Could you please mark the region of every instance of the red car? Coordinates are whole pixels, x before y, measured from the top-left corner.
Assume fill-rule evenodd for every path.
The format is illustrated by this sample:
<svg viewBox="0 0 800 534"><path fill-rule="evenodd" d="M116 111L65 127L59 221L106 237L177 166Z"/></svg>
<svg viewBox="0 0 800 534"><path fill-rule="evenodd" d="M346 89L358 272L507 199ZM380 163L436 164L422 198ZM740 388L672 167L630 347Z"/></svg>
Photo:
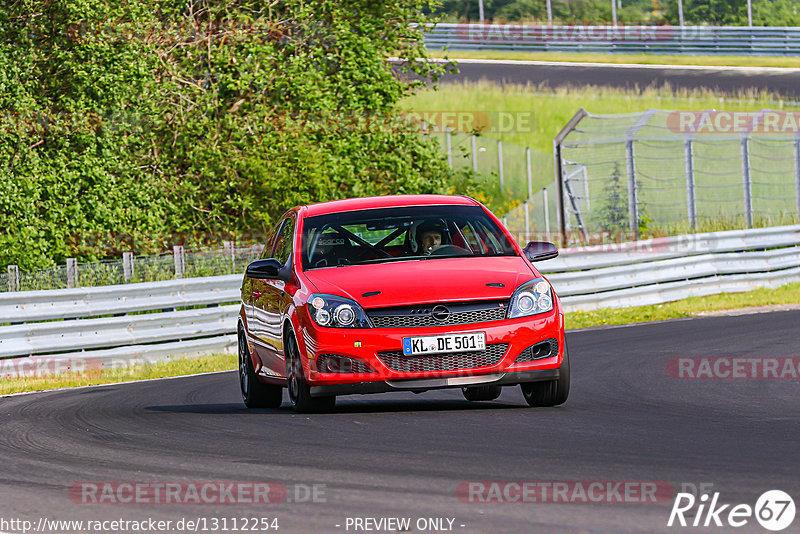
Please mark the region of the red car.
<svg viewBox="0 0 800 534"><path fill-rule="evenodd" d="M284 386L295 409L301 412L332 410L337 395L460 388L468 401L496 400L503 386L519 384L529 406L552 406L566 402L570 381L562 308L552 287L531 262L554 258L559 253L551 242L530 242L523 251L496 217L479 202L463 196L417 195L350 199L297 207L283 215L260 258L248 266L242 286L242 304L238 325L239 371L243 402L250 408L279 407Z"/></svg>

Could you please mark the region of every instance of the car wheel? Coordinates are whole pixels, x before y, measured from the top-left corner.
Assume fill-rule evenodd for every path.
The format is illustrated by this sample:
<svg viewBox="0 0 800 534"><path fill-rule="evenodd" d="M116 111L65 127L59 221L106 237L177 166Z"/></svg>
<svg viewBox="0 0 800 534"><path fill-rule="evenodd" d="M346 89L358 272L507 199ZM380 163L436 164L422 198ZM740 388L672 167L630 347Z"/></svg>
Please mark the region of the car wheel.
<svg viewBox="0 0 800 534"><path fill-rule="evenodd" d="M310 393L310 387L305 378L298 347L293 335L288 334L286 344L286 359L288 391L290 400L295 410L299 413L304 413L325 412L330 411L335 407L336 396L312 397Z"/></svg>
<svg viewBox="0 0 800 534"><path fill-rule="evenodd" d="M244 331L240 329L238 336L239 374L240 385L243 402L249 408L279 408L282 402L283 387L279 386L261 383L257 378L252 362L248 345L245 336Z"/></svg>
<svg viewBox="0 0 800 534"><path fill-rule="evenodd" d="M560 370L559 378L555 380L538 382L525 383L521 384L522 393L529 406L536 407L546 407L559 405L565 403L568 397L570 386L570 374L568 350L565 343L563 360Z"/></svg>
<svg viewBox="0 0 800 534"><path fill-rule="evenodd" d="M463 387L462 392L467 401L489 401L497 399L502 394L502 386L495 386L489 385L487 386L481 386Z"/></svg>

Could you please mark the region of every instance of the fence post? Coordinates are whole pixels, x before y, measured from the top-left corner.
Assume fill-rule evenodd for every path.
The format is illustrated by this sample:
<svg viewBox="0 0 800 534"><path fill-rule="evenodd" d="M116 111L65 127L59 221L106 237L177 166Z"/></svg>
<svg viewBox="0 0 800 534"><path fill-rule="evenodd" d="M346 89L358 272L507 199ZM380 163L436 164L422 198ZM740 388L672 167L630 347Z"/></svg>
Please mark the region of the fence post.
<svg viewBox="0 0 800 534"><path fill-rule="evenodd" d="M549 206L548 196L548 192L546 188L542 189L543 196L544 212L545 230L546 240L550 241L551 237L550 236Z"/></svg>
<svg viewBox="0 0 800 534"><path fill-rule="evenodd" d="M800 136L794 138L793 148L794 154L795 185L796 193L796 211L799 216L800 214Z"/></svg>
<svg viewBox="0 0 800 534"><path fill-rule="evenodd" d="M234 241L223 241L223 254L230 256L232 266L235 266L235 245Z"/></svg>
<svg viewBox="0 0 800 534"><path fill-rule="evenodd" d="M182 278L185 273L185 262L184 247L181 245L175 245L173 248L174 255L175 277L178 278Z"/></svg>
<svg viewBox="0 0 800 534"><path fill-rule="evenodd" d="M628 200L630 229L633 233L636 241L639 237L639 232L638 228L639 224L637 191L635 175L636 172L635 165L634 140L630 139L626 142L626 161L628 189Z"/></svg>
<svg viewBox="0 0 800 534"><path fill-rule="evenodd" d="M123 252L122 256L123 264L123 270L124 282L126 283L133 278L134 271L133 260L133 252Z"/></svg>
<svg viewBox="0 0 800 534"><path fill-rule="evenodd" d="M66 263L67 285L68 288L73 288L78 287L79 279L78 267L76 258L67 258Z"/></svg>
<svg viewBox="0 0 800 534"><path fill-rule="evenodd" d="M504 189L504 175L503 162L502 145L502 141L498 140L497 142L498 150L498 161L499 175L501 194L502 196Z"/></svg>
<svg viewBox="0 0 800 534"><path fill-rule="evenodd" d="M7 271L8 273L8 291L11 292L20 291L20 287L19 270L17 265L8 265Z"/></svg>
<svg viewBox="0 0 800 534"><path fill-rule="evenodd" d="M527 197L529 200L532 196L532 170L531 161L530 148L526 146L526 162L527 180L528 192Z"/></svg>
<svg viewBox="0 0 800 534"><path fill-rule="evenodd" d="M525 236L525 240L530 240L530 226L529 203L529 199L523 202L524 212L524 222Z"/></svg>
<svg viewBox="0 0 800 534"><path fill-rule="evenodd" d="M473 172L477 172L478 168L477 155L477 147L476 138L475 134L472 134L471 137L472 160Z"/></svg>
<svg viewBox="0 0 800 534"><path fill-rule="evenodd" d="M752 186L750 172L749 138L750 136L743 136L741 140L742 171L744 195L744 211L747 227L748 229L753 227L752 198Z"/></svg>
<svg viewBox="0 0 800 534"><path fill-rule="evenodd" d="M686 187L687 189L687 213L691 226L692 231L696 231L696 217L697 219L696 208L695 175L693 157L693 141L691 139L684 141L685 157Z"/></svg>
<svg viewBox="0 0 800 534"><path fill-rule="evenodd" d="M451 130L448 125L446 128L446 138L447 158L448 164L451 169L453 167L452 154L451 134Z"/></svg>

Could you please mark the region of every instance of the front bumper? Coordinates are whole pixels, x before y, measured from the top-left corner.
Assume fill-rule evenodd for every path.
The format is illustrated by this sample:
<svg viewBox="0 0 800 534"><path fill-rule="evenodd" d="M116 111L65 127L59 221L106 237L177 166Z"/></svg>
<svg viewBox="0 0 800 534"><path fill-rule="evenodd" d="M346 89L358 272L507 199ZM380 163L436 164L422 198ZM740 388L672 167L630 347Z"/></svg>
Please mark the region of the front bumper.
<svg viewBox="0 0 800 534"><path fill-rule="evenodd" d="M338 395L380 393L395 391L403 391L422 392L434 389L441 389L474 386L504 386L530 382L556 380L560 375L559 369L547 369L543 370L528 371L468 376L460 376L445 378L401 380L400 381L366 382L311 386L310 393L312 397Z"/></svg>
<svg viewBox="0 0 800 534"><path fill-rule="evenodd" d="M563 358L564 337L563 316L556 310L544 314L522 318L444 327L348 329L322 328L301 319L302 328L299 342L312 395L317 396L357 393L375 393L402 390L423 390L474 385L506 385L558 378L558 371ZM378 353L402 351L403 337L485 332L487 345L508 344L498 362L481 367L462 367L451 369L405 372L390 368ZM342 373L320 372L316 364L316 358L322 354L344 356L368 364L373 373ZM549 339L556 339L558 347L557 353L544 358L522 362L515 361L521 353L536 344Z"/></svg>

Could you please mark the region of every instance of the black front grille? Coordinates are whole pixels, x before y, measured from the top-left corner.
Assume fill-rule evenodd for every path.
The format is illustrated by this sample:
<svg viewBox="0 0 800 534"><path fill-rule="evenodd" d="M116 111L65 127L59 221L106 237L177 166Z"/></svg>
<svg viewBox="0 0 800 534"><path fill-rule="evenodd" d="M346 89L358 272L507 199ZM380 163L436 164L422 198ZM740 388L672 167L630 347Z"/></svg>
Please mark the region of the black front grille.
<svg viewBox="0 0 800 534"><path fill-rule="evenodd" d="M457 353L446 353L423 356L405 356L402 351L379 352L378 357L392 370L398 372L410 372L443 371L461 369L468 369L492 366L498 363L502 358L508 347L507 343L487 345L486 350Z"/></svg>
<svg viewBox="0 0 800 534"><path fill-rule="evenodd" d="M375 327L380 328L395 328L452 326L502 320L506 315L507 309L505 301L492 301L494 302L449 303L445 304L433 303L413 306L367 310L367 314ZM437 308L440 312L443 305L449 313L445 319L434 319L434 309Z"/></svg>
<svg viewBox="0 0 800 534"><path fill-rule="evenodd" d="M325 373L372 373L373 371L368 364L355 359L343 356L330 354L322 354L317 357L317 371Z"/></svg>
<svg viewBox="0 0 800 534"><path fill-rule="evenodd" d="M558 343L556 339L552 338L529 347L522 351L515 361L515 363L527 362L556 356L558 352Z"/></svg>

